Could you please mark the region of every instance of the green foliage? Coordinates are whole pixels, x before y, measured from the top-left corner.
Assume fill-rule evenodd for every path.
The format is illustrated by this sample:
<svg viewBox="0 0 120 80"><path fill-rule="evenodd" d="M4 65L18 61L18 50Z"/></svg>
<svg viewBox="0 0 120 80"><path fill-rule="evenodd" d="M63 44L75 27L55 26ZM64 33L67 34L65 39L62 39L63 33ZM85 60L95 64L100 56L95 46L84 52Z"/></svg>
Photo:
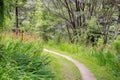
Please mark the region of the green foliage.
<svg viewBox="0 0 120 80"><path fill-rule="evenodd" d="M101 38L99 38L97 44L99 46L103 43L103 39Z"/></svg>
<svg viewBox="0 0 120 80"><path fill-rule="evenodd" d="M101 50L100 48L100 51L95 50L97 49L93 49L92 54L93 58L94 56L100 66L106 66L108 70L112 71L113 74L119 77L120 75L120 70L119 72L120 68L120 58L119 60L120 56L114 54L109 51L107 51L102 48Z"/></svg>
<svg viewBox="0 0 120 80"><path fill-rule="evenodd" d="M91 19L87 21L87 23L89 27L89 28L96 29L98 28L97 21L98 20L94 17L91 18Z"/></svg>
<svg viewBox="0 0 120 80"><path fill-rule="evenodd" d="M82 46L65 43L63 43L57 44L57 45L51 42L50 42L46 44L50 46L51 47L52 45L52 47L61 51L69 53L66 55L69 55L83 62L85 63L83 64L87 64L85 65L89 64L89 62L97 65L98 66L103 67L108 71L107 74L111 73L114 77L115 75L118 80L120 79L118 79L120 75L120 70L119 72L120 68L120 56L118 55L116 55L109 51L102 48L100 49L89 47L84 47L82 44ZM89 68L91 66L90 64ZM100 72L99 69L98 71ZM95 71L97 71L96 69ZM93 69L93 66L92 67Z"/></svg>
<svg viewBox="0 0 120 80"><path fill-rule="evenodd" d="M41 54L42 52L42 44L38 42L24 42L12 40L8 41L7 39L7 41L3 38L0 37L0 79L3 80L47 80L52 79L53 75L53 73L48 69L48 65L50 61L49 57L46 55Z"/></svg>
<svg viewBox="0 0 120 80"><path fill-rule="evenodd" d="M66 51L70 53L78 53L79 52L79 48L82 48L74 44L64 43L55 44L51 41L50 40L47 44L47 45L58 48L63 51Z"/></svg>
<svg viewBox="0 0 120 80"><path fill-rule="evenodd" d="M114 43L115 50L118 52L116 53L120 55L120 40L116 40Z"/></svg>

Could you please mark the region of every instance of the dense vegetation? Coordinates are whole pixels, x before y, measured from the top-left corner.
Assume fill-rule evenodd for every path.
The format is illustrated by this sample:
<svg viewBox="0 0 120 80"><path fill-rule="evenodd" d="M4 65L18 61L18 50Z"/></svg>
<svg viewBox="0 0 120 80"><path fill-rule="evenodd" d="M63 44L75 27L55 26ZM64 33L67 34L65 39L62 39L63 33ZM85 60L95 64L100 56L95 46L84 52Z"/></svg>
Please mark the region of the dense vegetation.
<svg viewBox="0 0 120 80"><path fill-rule="evenodd" d="M118 46L120 46L117 42L114 44L115 48L114 49L109 46L110 47L103 49L105 48L95 47L87 47L83 45L78 45L66 43L61 43L58 45L59 44L54 44L54 42L49 41L46 46L49 49L51 49L64 54L68 55L81 62L85 64L94 74L97 78L97 80L105 79L106 80L119 80L120 78L120 64L119 60L120 62L120 57L118 53L117 48L118 50ZM117 52L115 52L116 50Z"/></svg>
<svg viewBox="0 0 120 80"><path fill-rule="evenodd" d="M14 80L19 79L44 80L49 80L53 79L54 75L52 70L53 69L49 70L49 64L52 58L55 60L55 58L48 56L42 54L43 48L44 47L43 43L45 43L45 47L56 50L60 51L62 53L70 56L85 64L94 74L98 80L103 80L101 79L110 80L119 80L120 78L120 21L120 0L0 0L0 30L1 34L0 39L0 79L3 80L10 80L10 79ZM28 34L36 36L34 37L30 36L33 40L32 42L30 37L27 40ZM15 34L11 36L10 35L11 32L14 32ZM7 36L3 34L7 31ZM10 74L15 73L17 74ZM58 68L59 70L59 65Z"/></svg>
<svg viewBox="0 0 120 80"><path fill-rule="evenodd" d="M20 40L13 38L15 39L12 39L8 36L5 37L1 36L0 39L0 79L3 80L17 80L15 79L20 80L48 80L53 78L53 73L49 70L48 65L50 61L50 58L49 60L48 56L41 54L43 48L41 43L37 41L38 42L34 42L30 41L32 42L26 41L28 42L23 42Z"/></svg>

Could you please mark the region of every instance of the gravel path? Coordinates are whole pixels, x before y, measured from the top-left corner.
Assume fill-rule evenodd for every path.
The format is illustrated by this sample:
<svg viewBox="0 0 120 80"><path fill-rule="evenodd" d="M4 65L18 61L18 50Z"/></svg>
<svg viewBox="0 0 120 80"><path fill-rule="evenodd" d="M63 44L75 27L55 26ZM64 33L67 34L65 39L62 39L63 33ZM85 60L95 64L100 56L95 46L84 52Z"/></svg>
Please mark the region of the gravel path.
<svg viewBox="0 0 120 80"><path fill-rule="evenodd" d="M45 52L49 52L49 53L57 55L63 57L68 60L72 62L76 65L80 72L82 77L82 80L96 80L96 79L92 73L81 63L65 55L58 53L57 52L46 49L44 49Z"/></svg>

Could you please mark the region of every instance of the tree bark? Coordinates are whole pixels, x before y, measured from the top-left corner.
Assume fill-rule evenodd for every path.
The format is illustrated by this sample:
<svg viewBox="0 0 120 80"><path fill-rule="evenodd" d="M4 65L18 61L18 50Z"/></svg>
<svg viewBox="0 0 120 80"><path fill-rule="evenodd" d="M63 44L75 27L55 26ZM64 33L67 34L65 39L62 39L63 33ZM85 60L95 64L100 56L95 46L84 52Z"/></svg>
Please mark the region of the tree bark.
<svg viewBox="0 0 120 80"><path fill-rule="evenodd" d="M120 22L120 8L119 10L119 14L117 22L117 25L115 29L114 35L114 39L115 41L119 32Z"/></svg>
<svg viewBox="0 0 120 80"><path fill-rule="evenodd" d="M3 29L4 16L4 0L0 0L0 31L4 30Z"/></svg>
<svg viewBox="0 0 120 80"><path fill-rule="evenodd" d="M69 30L69 26L67 25L66 25L68 33L68 36L71 43L73 43L73 39L72 38Z"/></svg>
<svg viewBox="0 0 120 80"><path fill-rule="evenodd" d="M16 34L17 36L19 32L18 19L18 4L17 6L18 2L17 0L16 3L15 11L16 17Z"/></svg>

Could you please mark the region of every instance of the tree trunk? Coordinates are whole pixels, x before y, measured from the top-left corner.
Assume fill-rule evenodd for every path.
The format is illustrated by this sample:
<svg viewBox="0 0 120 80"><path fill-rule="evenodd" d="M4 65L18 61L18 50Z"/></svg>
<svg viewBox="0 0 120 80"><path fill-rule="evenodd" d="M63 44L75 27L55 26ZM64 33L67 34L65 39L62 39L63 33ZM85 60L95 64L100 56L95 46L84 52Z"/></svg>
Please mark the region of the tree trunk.
<svg viewBox="0 0 120 80"><path fill-rule="evenodd" d="M106 33L104 36L104 45L108 44L107 43L107 38L108 40L107 35Z"/></svg>
<svg viewBox="0 0 120 80"><path fill-rule="evenodd" d="M114 39L115 41L119 32L119 28L120 24L117 23L114 34Z"/></svg>
<svg viewBox="0 0 120 80"><path fill-rule="evenodd" d="M119 14L117 22L117 25L115 29L114 36L114 41L116 39L119 32L120 22L120 8L119 10Z"/></svg>
<svg viewBox="0 0 120 80"><path fill-rule="evenodd" d="M4 0L0 0L0 30L1 32L3 28L4 16Z"/></svg>
<svg viewBox="0 0 120 80"><path fill-rule="evenodd" d="M18 4L17 6L18 1L16 1L16 6L15 10L16 18L16 34L17 36L19 31L18 20Z"/></svg>
<svg viewBox="0 0 120 80"><path fill-rule="evenodd" d="M68 33L68 36L71 43L73 43L73 39L72 38L69 30L69 26L67 25L66 25Z"/></svg>
<svg viewBox="0 0 120 80"><path fill-rule="evenodd" d="M104 42L103 43L105 47L108 41L108 39L109 27L108 25L103 26L105 27L104 32L104 37L103 38Z"/></svg>

